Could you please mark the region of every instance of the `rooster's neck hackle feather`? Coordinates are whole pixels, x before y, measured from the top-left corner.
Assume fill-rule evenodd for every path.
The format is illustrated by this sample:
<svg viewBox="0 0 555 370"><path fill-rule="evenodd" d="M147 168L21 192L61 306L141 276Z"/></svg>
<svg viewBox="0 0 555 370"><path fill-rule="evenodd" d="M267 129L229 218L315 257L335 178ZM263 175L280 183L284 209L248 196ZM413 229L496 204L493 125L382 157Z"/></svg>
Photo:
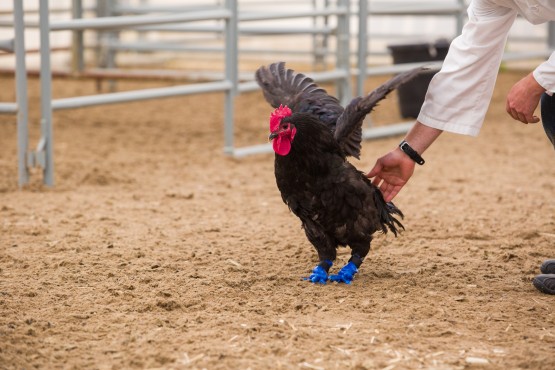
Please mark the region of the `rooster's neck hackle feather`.
<svg viewBox="0 0 555 370"><path fill-rule="evenodd" d="M297 130L294 140L292 142L292 146L290 154L290 160L297 160L306 163L308 161L319 168L326 165L325 162L327 155L335 155L345 160L345 156L331 132L316 119L313 115L306 113L295 113L290 117L288 117L284 120L293 124Z"/></svg>

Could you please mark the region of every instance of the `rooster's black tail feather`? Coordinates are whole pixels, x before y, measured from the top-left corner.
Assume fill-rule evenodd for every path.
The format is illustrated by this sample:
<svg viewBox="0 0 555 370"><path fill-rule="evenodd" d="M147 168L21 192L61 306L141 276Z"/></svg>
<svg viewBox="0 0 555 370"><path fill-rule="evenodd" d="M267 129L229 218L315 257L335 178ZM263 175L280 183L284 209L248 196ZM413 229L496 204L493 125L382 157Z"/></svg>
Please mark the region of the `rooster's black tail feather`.
<svg viewBox="0 0 555 370"><path fill-rule="evenodd" d="M391 231L396 237L400 230L400 229L404 230L405 229L402 223L394 216L399 216L402 220L404 216L400 209L399 209L391 202L385 202L380 190L376 189L374 195L376 207L378 211L383 234Z"/></svg>

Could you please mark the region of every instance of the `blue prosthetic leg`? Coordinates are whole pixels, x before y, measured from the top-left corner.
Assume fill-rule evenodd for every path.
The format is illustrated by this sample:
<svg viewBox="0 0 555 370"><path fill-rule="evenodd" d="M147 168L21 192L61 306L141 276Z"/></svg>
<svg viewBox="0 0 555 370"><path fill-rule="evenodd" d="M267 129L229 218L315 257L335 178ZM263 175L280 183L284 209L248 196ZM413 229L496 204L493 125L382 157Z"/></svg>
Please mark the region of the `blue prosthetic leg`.
<svg viewBox="0 0 555 370"><path fill-rule="evenodd" d="M358 268L359 268L363 261L359 256L355 254L351 258L347 264L339 271L337 275L330 275L329 278L332 281L340 283L350 284L354 278L354 275L358 272Z"/></svg>
<svg viewBox="0 0 555 370"><path fill-rule="evenodd" d="M304 278L304 280L306 280L310 281L313 283L327 284L326 283L328 279L328 272L330 267L332 266L333 262L329 260L324 260L313 269L312 273L308 278Z"/></svg>
<svg viewBox="0 0 555 370"><path fill-rule="evenodd" d="M350 262L344 266L338 273L337 275L330 275L329 279L334 282L350 284L358 270L354 263Z"/></svg>

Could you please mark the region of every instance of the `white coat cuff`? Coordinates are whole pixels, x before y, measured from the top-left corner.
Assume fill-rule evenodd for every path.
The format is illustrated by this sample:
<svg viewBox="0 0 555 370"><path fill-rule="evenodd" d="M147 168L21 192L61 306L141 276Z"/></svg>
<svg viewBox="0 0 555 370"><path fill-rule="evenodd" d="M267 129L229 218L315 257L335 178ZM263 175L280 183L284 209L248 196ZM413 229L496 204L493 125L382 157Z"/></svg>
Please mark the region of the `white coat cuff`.
<svg viewBox="0 0 555 370"><path fill-rule="evenodd" d="M533 76L535 79L548 93L553 94L555 91L555 53L552 53L549 59L538 66L533 72Z"/></svg>
<svg viewBox="0 0 555 370"><path fill-rule="evenodd" d="M421 123L429 127L453 133L458 134L466 135L475 137L479 134L481 126L473 126L466 124L459 124L451 122L446 122L439 120L427 115L421 111L417 119Z"/></svg>

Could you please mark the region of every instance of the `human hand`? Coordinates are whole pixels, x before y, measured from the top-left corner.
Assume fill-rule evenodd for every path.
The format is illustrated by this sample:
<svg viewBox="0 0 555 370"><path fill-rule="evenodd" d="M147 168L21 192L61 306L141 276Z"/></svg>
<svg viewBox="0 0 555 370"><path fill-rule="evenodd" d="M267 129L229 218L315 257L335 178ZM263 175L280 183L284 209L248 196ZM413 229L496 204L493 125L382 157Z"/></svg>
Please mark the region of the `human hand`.
<svg viewBox="0 0 555 370"><path fill-rule="evenodd" d="M542 86L537 83L531 72L530 74L523 78L512 87L507 96L506 107L506 111L510 114L512 118L526 124L539 122L541 120L533 114L539 103L541 96L545 90Z"/></svg>
<svg viewBox="0 0 555 370"><path fill-rule="evenodd" d="M376 163L372 169L367 175L367 177L372 178L372 183L380 188L386 202L390 201L398 194L401 189L408 181L414 172L415 162L403 152L400 148L397 148L377 160Z"/></svg>

